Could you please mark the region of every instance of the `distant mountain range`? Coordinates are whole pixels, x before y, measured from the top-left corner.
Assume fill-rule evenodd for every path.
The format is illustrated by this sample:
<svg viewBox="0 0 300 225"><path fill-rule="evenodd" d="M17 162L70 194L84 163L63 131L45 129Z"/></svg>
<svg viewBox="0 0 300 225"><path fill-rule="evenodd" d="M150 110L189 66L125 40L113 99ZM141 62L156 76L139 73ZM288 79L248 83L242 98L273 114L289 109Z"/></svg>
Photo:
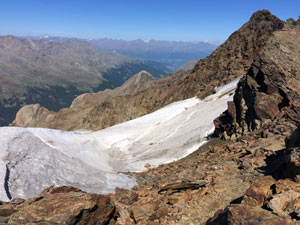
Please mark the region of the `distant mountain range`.
<svg viewBox="0 0 300 225"><path fill-rule="evenodd" d="M28 37L0 36L0 126L8 125L15 117L16 112L24 105L35 103L54 111L70 106L74 98L85 92L95 92L107 89L113 89L120 86L134 74L144 70L152 74L154 78L160 78L179 69L183 71L192 69L198 60L210 54L218 46L204 42L190 42L160 41L152 40L148 41L140 40L131 41L107 39L107 38L93 40L46 36L38 37Z"/></svg>
<svg viewBox="0 0 300 225"><path fill-rule="evenodd" d="M209 43L203 42L195 42L197 43L189 42L163 41L152 40L148 41L140 40L129 41L108 39L97 39L88 41L94 46L102 50L114 50L121 54L138 58L146 60L152 60L157 62L170 64L177 69L188 61L193 60L198 60L207 56L214 50L218 47L217 46Z"/></svg>
<svg viewBox="0 0 300 225"><path fill-rule="evenodd" d="M13 36L0 36L0 126L7 125L13 120L18 109L25 104L38 103L50 109L55 110L69 106L75 97L84 92L92 92L120 86L134 74L142 70L148 70L154 77L158 78L170 73L173 70L167 65L150 61L136 59L110 51L101 51L90 44L86 42L75 39L64 40L57 42L42 39L36 40L25 38L17 38Z"/></svg>
<svg viewBox="0 0 300 225"><path fill-rule="evenodd" d="M205 42L191 42L169 41L151 40L147 41L139 39L130 41L105 38L99 39L80 39L89 43L95 47L101 50L108 51L115 51L121 54L145 60L149 60L172 65L174 70L178 69L187 62L191 60L198 60L207 56L211 54L218 46L218 45ZM63 42L69 38L61 37L43 36L41 37L29 37L32 39L50 40L56 42Z"/></svg>

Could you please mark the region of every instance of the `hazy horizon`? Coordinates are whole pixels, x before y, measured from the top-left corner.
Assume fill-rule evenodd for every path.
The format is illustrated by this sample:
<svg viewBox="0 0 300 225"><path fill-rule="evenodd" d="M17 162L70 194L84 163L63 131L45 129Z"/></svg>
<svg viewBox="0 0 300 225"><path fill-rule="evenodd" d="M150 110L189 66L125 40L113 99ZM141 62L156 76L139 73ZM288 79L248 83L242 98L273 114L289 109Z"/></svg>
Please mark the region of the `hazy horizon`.
<svg viewBox="0 0 300 225"><path fill-rule="evenodd" d="M53 38L61 38L70 39L89 40L105 40L122 41L126 41L130 42L137 41L142 41L146 43L150 43L151 41L162 42L168 42L187 43L191 43L195 44L200 43L207 43L212 45L216 45L216 46L221 44L225 41L220 42L216 41L217 42L210 42L209 40L199 41L191 41L169 40L165 40L155 39L145 40L140 38L134 39L127 39L104 37L89 38L85 38L73 36L59 36L47 34L39 35L21 35L5 34L1 34L0 32L0 36L13 36L19 38L38 38L42 39Z"/></svg>
<svg viewBox="0 0 300 225"><path fill-rule="evenodd" d="M61 2L57 0L47 1L21 0L5 1L0 2L0 24L1 26L0 35L29 36L42 36L47 35L52 36L89 39L97 39L108 38L116 40L155 40L172 41L195 42L206 42L219 44L225 41L230 34L242 26L251 16L256 11L262 9L268 9L273 14L284 20L290 17L298 20L300 3L299 1L283 1L257 0L242 2L233 0L229 1L213 1L205 2L193 0L180 1L168 0L160 1L156 0L148 1L129 0L125 2L120 0L105 1L101 1L92 0L87 2L78 0Z"/></svg>

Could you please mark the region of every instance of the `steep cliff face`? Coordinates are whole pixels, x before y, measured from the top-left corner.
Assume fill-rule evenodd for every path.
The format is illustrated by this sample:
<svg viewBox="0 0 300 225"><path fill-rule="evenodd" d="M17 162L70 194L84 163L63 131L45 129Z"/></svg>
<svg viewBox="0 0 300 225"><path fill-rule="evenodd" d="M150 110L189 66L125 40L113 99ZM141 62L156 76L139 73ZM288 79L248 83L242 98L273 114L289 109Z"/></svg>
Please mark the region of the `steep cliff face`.
<svg viewBox="0 0 300 225"><path fill-rule="evenodd" d="M228 110L215 121L216 129L215 135L232 136L240 136L254 130L259 128L264 124L274 124L283 117L292 123L296 123L300 122L300 106L299 102L300 98L300 67L299 63L300 57L300 31L299 27L291 27L287 24L281 31L277 31L266 43L261 52L257 54L253 63L249 69L245 77L241 79L234 97L234 101L228 103Z"/></svg>
<svg viewBox="0 0 300 225"><path fill-rule="evenodd" d="M274 16L269 11L263 10L254 13L249 22L245 24L237 31L232 34L226 42L222 45L208 57L199 61L193 70L186 72L181 70L159 80L153 81L142 90L130 95L124 95L110 96L99 102L95 101L88 110L80 108L76 109L76 116L73 116L75 112L75 108L61 110L60 115L64 120L57 124L57 117L49 119L47 122L41 120L35 121L35 126L55 128L69 130L82 128L96 130L100 129L141 116L154 111L173 102L197 96L201 99L212 93L215 87L228 83L246 72L253 62L254 58L261 50L269 38L272 37L274 32L283 28L284 24L281 20ZM72 126L64 126L63 123L72 124ZM19 123L13 123L18 126L24 126Z"/></svg>

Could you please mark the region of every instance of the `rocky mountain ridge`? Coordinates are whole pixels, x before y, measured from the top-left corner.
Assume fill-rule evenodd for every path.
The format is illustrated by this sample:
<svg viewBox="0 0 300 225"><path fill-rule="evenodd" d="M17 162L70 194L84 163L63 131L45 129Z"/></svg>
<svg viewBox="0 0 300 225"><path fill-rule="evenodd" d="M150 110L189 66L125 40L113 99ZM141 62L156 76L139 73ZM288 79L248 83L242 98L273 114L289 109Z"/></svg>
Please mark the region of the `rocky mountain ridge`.
<svg viewBox="0 0 300 225"><path fill-rule="evenodd" d="M99 102L99 104L95 104L91 110L82 115L79 120L77 116L75 129L86 129L97 130L147 114L165 106L173 102L197 96L201 99L214 92L214 88L230 82L245 73L253 63L254 57L262 48L266 42L273 34L276 30L280 30L285 25L282 21L267 11L261 11L252 15L249 22L248 22L230 36L227 41L220 46L209 56L199 61L196 65L193 70L187 72L180 70L159 80L152 82L151 86L143 90L132 95L109 97L103 102ZM42 120L35 119L34 126L56 128L50 120L47 126ZM64 120L69 121L74 121L71 115L69 117L64 115ZM74 128L66 127L59 125L58 129L68 130ZM109 115L116 115L114 118ZM18 126L23 126L18 124L14 124ZM34 118L34 116L27 116Z"/></svg>
<svg viewBox="0 0 300 225"><path fill-rule="evenodd" d="M254 181L241 197L241 201L229 204L225 209L218 210L213 217L206 224L235 224L239 221L245 221L245 225L255 220L263 224L299 224L300 219L299 210L300 201L299 182L299 125L300 121L299 112L299 100L300 70L299 63L300 57L299 53L300 29L300 23L289 19L282 30L276 32L269 40L260 53L256 55L254 62L245 76L240 82L234 97L234 101L228 103L228 110L215 120L216 129L215 134L225 139L231 139L233 143L240 139L247 140L251 136L257 140L264 139L274 143L267 147L257 142L257 150L272 151L265 154L265 161L266 165L256 169L262 169L264 176ZM244 167L252 167L258 161L253 157L252 162L244 160ZM249 155L254 153L250 150Z"/></svg>
<svg viewBox="0 0 300 225"><path fill-rule="evenodd" d="M228 110L220 118L216 120L216 134L223 133L222 136L233 136L238 137L243 135L260 127L265 123L270 123L275 120L286 118L292 121L299 121L300 118L298 113L300 108L299 102L300 98L299 80L300 74L300 67L297 63L300 59L299 30L286 25L282 30L275 33L269 40L264 47L261 53L257 54L251 66L246 75L241 81L239 85L233 102L228 103Z"/></svg>
<svg viewBox="0 0 300 225"><path fill-rule="evenodd" d="M59 129L64 130L68 130L85 129L89 128L86 116L93 111L96 105L107 105L110 99L119 98L127 98L123 96L130 96L150 86L151 83L155 81L154 77L149 73L145 71L141 71L133 76L120 87L113 89L114 90L108 89L95 93L89 93L83 94L74 99L70 107L71 108L63 108L57 112L49 110L37 104L24 106L17 112L15 120L11 124L12 126L31 127L42 127ZM110 126L110 122L108 121L106 126ZM115 116L121 115L123 114L115 114ZM111 114L107 114L106 116L111 116ZM107 118L103 116L104 121Z"/></svg>

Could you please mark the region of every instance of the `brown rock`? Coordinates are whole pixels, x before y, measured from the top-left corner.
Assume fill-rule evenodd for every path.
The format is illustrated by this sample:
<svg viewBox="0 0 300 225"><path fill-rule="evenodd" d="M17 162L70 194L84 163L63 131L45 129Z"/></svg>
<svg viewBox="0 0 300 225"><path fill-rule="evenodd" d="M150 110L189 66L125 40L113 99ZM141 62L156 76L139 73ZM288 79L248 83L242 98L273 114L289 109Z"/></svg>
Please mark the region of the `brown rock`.
<svg viewBox="0 0 300 225"><path fill-rule="evenodd" d="M165 218L168 214L168 209L166 208L159 208L159 209L154 212L156 213L154 213L149 217L151 221L152 220L153 221L157 219Z"/></svg>
<svg viewBox="0 0 300 225"><path fill-rule="evenodd" d="M231 205L226 208L226 209L216 212L213 218L212 218L205 224L210 225L235 225L239 224L248 225L258 224L263 225L287 225L291 223L287 220L288 219L282 218L274 214L269 211L262 209L258 207L254 207L242 205Z"/></svg>
<svg viewBox="0 0 300 225"><path fill-rule="evenodd" d="M7 217L11 215L15 212L16 212L16 211L12 205L4 205L0 207L0 217Z"/></svg>
<svg viewBox="0 0 300 225"><path fill-rule="evenodd" d="M265 119L272 119L277 115L279 111L278 106L282 101L283 100L281 96L279 95L271 95L259 92L257 94L256 92L255 101L254 108L253 108L256 114L258 120L261 121Z"/></svg>
<svg viewBox="0 0 300 225"><path fill-rule="evenodd" d="M275 180L275 179L270 176L268 176L260 178L252 183L246 192L246 195L243 201L243 203L249 206L256 206L260 207L266 204L267 200L268 199L272 196L272 192L274 191L276 181Z"/></svg>
<svg viewBox="0 0 300 225"><path fill-rule="evenodd" d="M127 205L131 205L132 204L138 200L138 194L136 192L127 190L126 189L118 188L118 186L115 190L115 196L116 200Z"/></svg>
<svg viewBox="0 0 300 225"><path fill-rule="evenodd" d="M200 180L202 181L193 182L187 181L181 181L170 183L162 184L159 190L159 193L165 191L171 190L173 192L189 189L199 189L200 187L204 187L208 182L204 180Z"/></svg>
<svg viewBox="0 0 300 225"><path fill-rule="evenodd" d="M132 212L127 209L126 206L119 202L115 201L114 200L114 204L116 208L117 218L116 225L127 225L136 224L133 218L132 213Z"/></svg>
<svg viewBox="0 0 300 225"><path fill-rule="evenodd" d="M29 223L42 224L108 224L114 215L115 209L114 205L111 203L110 198L106 196L86 193L71 187L63 187L59 188L50 188L41 193L40 195L33 199L29 199L14 209L18 212L12 213L12 211L7 212L7 215L11 214L8 221L9 224L25 224Z"/></svg>
<svg viewBox="0 0 300 225"><path fill-rule="evenodd" d="M280 213L285 210L289 203L293 202L300 197L300 193L296 192L292 190L290 190L274 196L273 197L273 198L269 201L268 206L273 212Z"/></svg>
<svg viewBox="0 0 300 225"><path fill-rule="evenodd" d="M300 147L300 124L295 131L288 137L286 139L286 145L288 148L295 147Z"/></svg>
<svg viewBox="0 0 300 225"><path fill-rule="evenodd" d="M288 131L283 127L279 127L279 121L283 118L287 119L285 123L300 123L300 67L299 60L291 60L300 58L300 30L285 26L284 29L274 32L265 43L265 47L257 54L245 77L240 80L237 90L234 96L234 106L230 103L228 110L217 118L215 124L216 128L215 135L221 136L226 133L229 136L236 133L240 136L254 130L260 129L268 120L268 126L270 126L269 120L274 125L273 132L279 134Z"/></svg>
<svg viewBox="0 0 300 225"><path fill-rule="evenodd" d="M293 181L290 179L281 179L276 182L276 194L279 194L290 190L294 190L295 191L300 192L300 188L298 183Z"/></svg>
<svg viewBox="0 0 300 225"><path fill-rule="evenodd" d="M147 218L152 215L156 213L154 212L159 209L160 202L158 201L153 201L153 199L145 199L145 200L142 205L143 206L136 205L132 207L133 216L134 218L137 222L141 222L145 217Z"/></svg>
<svg viewBox="0 0 300 225"><path fill-rule="evenodd" d="M33 104L35 105L27 105L23 107L17 112L15 120L14 125L25 127L34 127L38 124L40 120L45 118L48 117L49 113L49 111L45 108L38 104Z"/></svg>
<svg viewBox="0 0 300 225"><path fill-rule="evenodd" d="M294 180L299 182L300 180L300 147L296 147L292 148L289 148L285 150L284 154L281 158L279 169L277 171L276 176L279 178L290 178Z"/></svg>

